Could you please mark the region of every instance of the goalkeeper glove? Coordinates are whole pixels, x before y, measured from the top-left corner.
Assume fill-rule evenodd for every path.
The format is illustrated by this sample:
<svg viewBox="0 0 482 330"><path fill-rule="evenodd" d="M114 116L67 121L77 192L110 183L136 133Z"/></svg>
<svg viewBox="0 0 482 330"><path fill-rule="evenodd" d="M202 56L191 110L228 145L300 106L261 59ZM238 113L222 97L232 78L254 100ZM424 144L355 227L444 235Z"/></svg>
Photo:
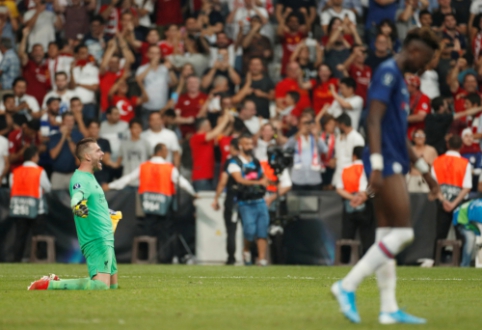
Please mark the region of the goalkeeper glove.
<svg viewBox="0 0 482 330"><path fill-rule="evenodd" d="M122 212L120 211L116 211L109 209L110 216L112 223L114 233L115 231L119 221L122 219Z"/></svg>
<svg viewBox="0 0 482 330"><path fill-rule="evenodd" d="M79 216L77 217L85 218L88 216L89 212L89 210L86 204L87 202L87 200L82 200L72 208L74 215Z"/></svg>

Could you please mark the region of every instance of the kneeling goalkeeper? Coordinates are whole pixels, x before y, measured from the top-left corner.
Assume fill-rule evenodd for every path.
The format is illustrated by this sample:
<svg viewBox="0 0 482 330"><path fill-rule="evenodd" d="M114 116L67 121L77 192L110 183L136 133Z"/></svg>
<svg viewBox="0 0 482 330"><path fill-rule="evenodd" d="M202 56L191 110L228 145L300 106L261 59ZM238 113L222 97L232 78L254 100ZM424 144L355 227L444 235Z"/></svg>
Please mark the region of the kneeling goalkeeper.
<svg viewBox="0 0 482 330"><path fill-rule="evenodd" d="M90 278L65 280L60 280L56 275L45 276L29 286L29 290L96 290L117 289L118 285L117 270L117 265L114 250L114 231L121 214L110 211L102 189L93 175L94 171L102 169L102 159L104 154L95 139L85 138L77 143L75 152L76 156L80 161L80 165L71 178L70 183L71 204L73 212L80 246L87 263Z"/></svg>

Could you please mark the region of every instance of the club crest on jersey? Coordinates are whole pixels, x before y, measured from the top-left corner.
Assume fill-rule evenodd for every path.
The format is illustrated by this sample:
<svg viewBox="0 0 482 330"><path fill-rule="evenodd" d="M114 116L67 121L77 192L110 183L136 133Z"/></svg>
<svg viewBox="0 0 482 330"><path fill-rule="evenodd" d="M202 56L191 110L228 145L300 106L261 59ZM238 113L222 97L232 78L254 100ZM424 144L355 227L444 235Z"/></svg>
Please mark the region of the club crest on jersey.
<svg viewBox="0 0 482 330"><path fill-rule="evenodd" d="M73 185L73 190L75 190L81 188L81 187L80 183L77 183Z"/></svg>
<svg viewBox="0 0 482 330"><path fill-rule="evenodd" d="M387 86L391 86L391 85L394 80L394 75L388 72L383 76L382 81L383 85Z"/></svg>

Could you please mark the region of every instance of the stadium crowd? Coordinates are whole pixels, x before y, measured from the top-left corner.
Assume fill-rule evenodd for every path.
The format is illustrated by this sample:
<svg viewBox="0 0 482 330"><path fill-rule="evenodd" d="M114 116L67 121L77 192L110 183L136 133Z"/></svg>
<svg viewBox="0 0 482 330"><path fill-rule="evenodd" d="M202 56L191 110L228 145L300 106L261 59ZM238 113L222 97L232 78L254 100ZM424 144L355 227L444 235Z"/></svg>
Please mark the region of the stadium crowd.
<svg viewBox="0 0 482 330"><path fill-rule="evenodd" d="M428 27L440 35L440 50L422 74L405 76L411 103L405 105L409 123L408 138L413 141L416 152L430 164L447 151L449 139L451 152L468 159L472 178L463 182L463 192L478 191L478 178L482 168L482 133L480 81L482 77L482 0L309 0L305 1L283 0L114 0L110 1L83 0L0 0L0 95L0 180L7 186L10 172L22 164L24 151L33 144L41 151L39 163L47 172L53 189L68 189L70 178L76 168L75 143L87 136L96 139L104 152L103 169L94 175L102 186L132 172L153 155L155 146L161 143L168 149L166 161L173 163L192 184L196 191L215 190L218 176L230 154L230 141L247 132L254 136L256 158L265 161L270 144L294 148L294 164L290 172L294 191L343 189L342 170L353 162L353 148L364 145L367 92L371 78L380 64L398 53L408 31L415 27ZM421 176L414 168L406 178L411 192L429 192ZM447 198L440 207L450 214L461 200ZM135 188L139 183L134 179L128 185Z"/></svg>

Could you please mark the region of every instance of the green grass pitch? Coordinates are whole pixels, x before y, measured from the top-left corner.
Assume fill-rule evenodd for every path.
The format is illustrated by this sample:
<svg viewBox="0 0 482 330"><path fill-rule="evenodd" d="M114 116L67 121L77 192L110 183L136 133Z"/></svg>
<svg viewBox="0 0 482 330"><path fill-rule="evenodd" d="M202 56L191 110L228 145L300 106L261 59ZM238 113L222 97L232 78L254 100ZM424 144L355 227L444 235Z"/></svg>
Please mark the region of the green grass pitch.
<svg viewBox="0 0 482 330"><path fill-rule="evenodd" d="M359 289L357 298L362 324L352 325L342 317L335 302L329 293L330 285L349 271L347 267L304 267L290 266L252 267L129 265L119 265L120 290L102 291L42 291L30 292L26 290L31 281L52 272L66 279L86 276L86 265L68 265L0 264L0 329L174 329L277 329L373 329L391 327L398 329L407 329L417 327L427 329L482 329L482 270L474 269L440 268L429 269L411 268L397 268L398 279L397 290L399 305L411 313L429 319L426 326L380 326L377 322L379 300L375 277L367 279Z"/></svg>

